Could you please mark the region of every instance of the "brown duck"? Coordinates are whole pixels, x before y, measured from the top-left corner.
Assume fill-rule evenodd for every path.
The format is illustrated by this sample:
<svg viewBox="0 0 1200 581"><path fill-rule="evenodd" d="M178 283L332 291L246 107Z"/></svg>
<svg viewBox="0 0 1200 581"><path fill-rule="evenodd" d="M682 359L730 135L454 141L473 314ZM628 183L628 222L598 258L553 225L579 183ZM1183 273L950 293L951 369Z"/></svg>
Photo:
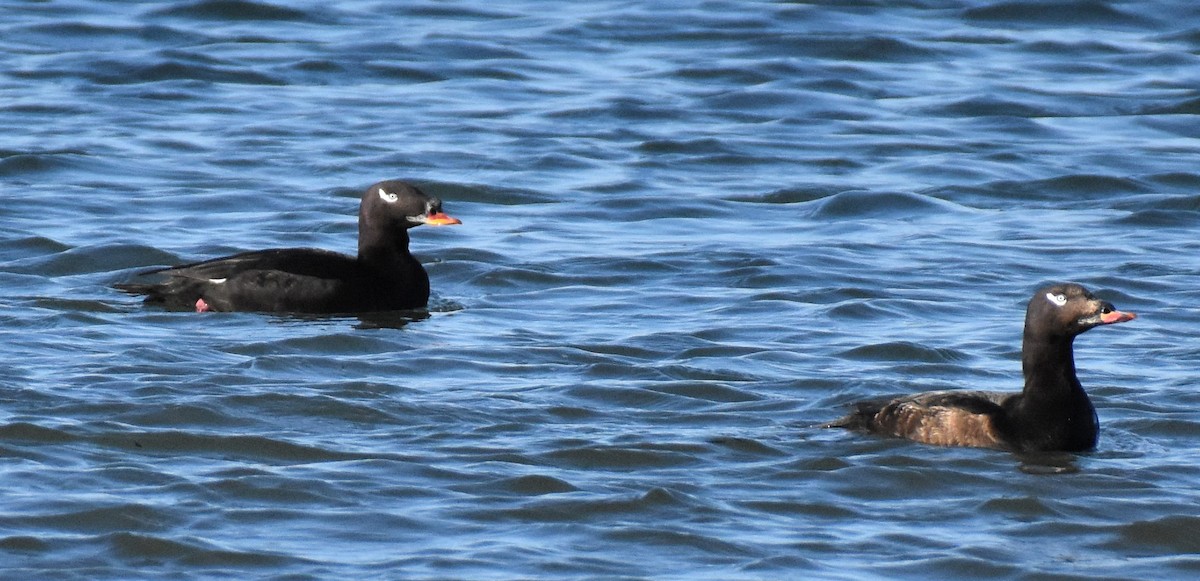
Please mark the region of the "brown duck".
<svg viewBox="0 0 1200 581"><path fill-rule="evenodd" d="M1018 451L1085 451L1095 447L1098 435L1098 422L1093 405L1077 378L1073 355L1073 342L1076 336L1094 327L1130 321L1136 314L1117 311L1111 303L1099 299L1081 285L1068 283L1049 286L1035 292L1027 307L1022 348L1022 366L1025 382L1021 393L974 391L934 391L894 399L858 402L850 414L825 426L854 429L936 445L985 447Z"/></svg>

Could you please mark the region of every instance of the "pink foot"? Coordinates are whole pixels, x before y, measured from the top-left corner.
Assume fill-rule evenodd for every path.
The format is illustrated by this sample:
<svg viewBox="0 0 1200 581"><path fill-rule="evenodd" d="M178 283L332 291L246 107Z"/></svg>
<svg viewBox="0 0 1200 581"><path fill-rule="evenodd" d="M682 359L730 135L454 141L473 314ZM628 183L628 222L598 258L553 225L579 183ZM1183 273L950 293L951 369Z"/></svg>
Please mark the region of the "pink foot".
<svg viewBox="0 0 1200 581"><path fill-rule="evenodd" d="M207 302L205 302L203 298L199 298L196 302L195 307L197 313L207 312L211 310Z"/></svg>

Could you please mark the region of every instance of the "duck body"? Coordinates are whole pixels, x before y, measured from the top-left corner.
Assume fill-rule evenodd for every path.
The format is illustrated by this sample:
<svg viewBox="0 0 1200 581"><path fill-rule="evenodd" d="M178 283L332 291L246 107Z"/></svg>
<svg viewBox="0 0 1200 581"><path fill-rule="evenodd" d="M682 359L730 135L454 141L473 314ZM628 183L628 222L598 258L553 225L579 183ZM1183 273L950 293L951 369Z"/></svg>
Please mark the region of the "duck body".
<svg viewBox="0 0 1200 581"><path fill-rule="evenodd" d="M427 304L430 292L428 274L411 254L393 264L376 266L364 264L355 257L325 250L305 248L254 251L206 261L151 271L145 274L162 273L168 277L164 282L137 288L150 304L158 304L170 309L195 309L199 311L250 311L284 313L348 313L422 308Z"/></svg>
<svg viewBox="0 0 1200 581"><path fill-rule="evenodd" d="M420 224L445 225L462 223L442 213L440 201L403 182L385 181L373 185L363 194L359 215L359 251L357 257L309 247L252 251L195 263L156 269L141 273L165 275L166 279L156 283L125 283L117 285L119 289L146 296L146 302L170 308L202 311L250 311L284 313L350 313L423 308L427 304L430 293L429 277L421 264L410 252L408 230Z"/></svg>
<svg viewBox="0 0 1200 581"><path fill-rule="evenodd" d="M1136 315L1115 310L1111 303L1098 299L1080 285L1067 283L1045 287L1034 294L1027 309L1022 350L1022 365L1025 382L1024 389L1017 393L959 390L926 392L892 399L857 402L849 414L826 426L848 428L935 445L985 447L1025 452L1040 451L1083 451L1093 449L1098 441L1099 425L1094 407L1077 377L1073 355L1073 341L1076 336L1094 327L1132 320Z"/></svg>

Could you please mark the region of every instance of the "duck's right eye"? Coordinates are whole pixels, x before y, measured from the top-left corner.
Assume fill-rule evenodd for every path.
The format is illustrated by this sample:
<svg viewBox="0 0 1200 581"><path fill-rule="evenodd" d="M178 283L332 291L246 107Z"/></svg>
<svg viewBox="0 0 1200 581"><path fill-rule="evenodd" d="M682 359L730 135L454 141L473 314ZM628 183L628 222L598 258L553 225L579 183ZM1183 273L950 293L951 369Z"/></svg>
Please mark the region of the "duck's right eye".
<svg viewBox="0 0 1200 581"><path fill-rule="evenodd" d="M1051 302L1060 307L1066 304L1066 298L1064 294L1047 293L1045 296Z"/></svg>
<svg viewBox="0 0 1200 581"><path fill-rule="evenodd" d="M386 192L383 188L379 188L378 191L379 197L383 200L388 203L395 203L398 199L398 195L394 193L390 193Z"/></svg>

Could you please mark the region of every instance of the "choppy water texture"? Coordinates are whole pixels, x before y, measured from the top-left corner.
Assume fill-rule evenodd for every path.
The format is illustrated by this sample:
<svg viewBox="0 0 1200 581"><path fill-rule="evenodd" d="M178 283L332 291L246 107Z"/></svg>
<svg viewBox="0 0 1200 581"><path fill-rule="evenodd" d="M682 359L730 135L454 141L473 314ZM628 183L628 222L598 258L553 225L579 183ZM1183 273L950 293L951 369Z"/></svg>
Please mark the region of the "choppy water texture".
<svg viewBox="0 0 1200 581"><path fill-rule="evenodd" d="M113 2L73 0L0 4L0 487L0 576L7 579L306 578L1095 579L1193 578L1200 574L1200 392L1200 279L1200 10L1195 2L580 2ZM369 182L410 178L441 198L463 227L414 230L414 249L429 267L435 294L428 316L303 318L154 311L109 287L142 268L279 245L354 250L357 195ZM857 398L938 388L1018 389L1023 302L1043 281L1078 280L1140 319L1080 337L1077 362L1103 424L1095 453L1029 458L996 451L934 448L816 428Z"/></svg>

